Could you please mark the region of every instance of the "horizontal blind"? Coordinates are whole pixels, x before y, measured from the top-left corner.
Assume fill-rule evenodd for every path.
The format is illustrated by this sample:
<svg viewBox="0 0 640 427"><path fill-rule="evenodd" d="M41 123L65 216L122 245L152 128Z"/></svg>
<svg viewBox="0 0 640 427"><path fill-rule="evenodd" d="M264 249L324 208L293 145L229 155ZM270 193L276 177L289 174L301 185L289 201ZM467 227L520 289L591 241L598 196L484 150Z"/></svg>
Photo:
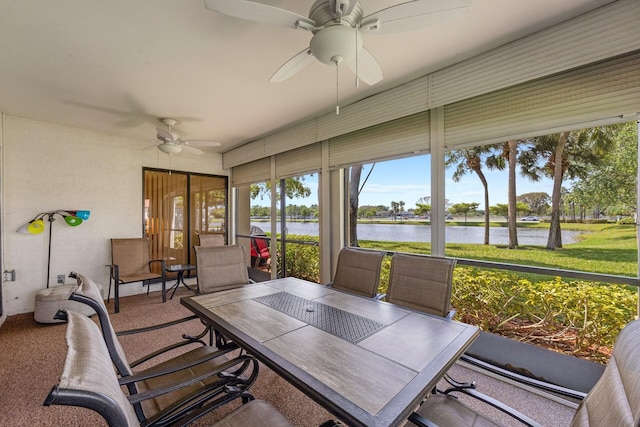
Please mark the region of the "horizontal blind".
<svg viewBox="0 0 640 427"><path fill-rule="evenodd" d="M270 168L270 157L262 159L236 166L232 168L232 174L231 185L236 186L244 184L250 184L258 182L270 180L271 179Z"/></svg>
<svg viewBox="0 0 640 427"><path fill-rule="evenodd" d="M265 140L264 138L244 145L227 152L223 153L223 168L227 169L241 164L248 163L252 161L268 157L265 150Z"/></svg>
<svg viewBox="0 0 640 427"><path fill-rule="evenodd" d="M276 155L276 178L282 178L306 174L319 171L321 168L321 143L317 143L309 146L299 148L282 153Z"/></svg>
<svg viewBox="0 0 640 427"><path fill-rule="evenodd" d="M428 152L430 148L430 130L429 111L420 113L381 124L334 138L329 140L329 166L333 168L362 163Z"/></svg>
<svg viewBox="0 0 640 427"><path fill-rule="evenodd" d="M591 122L616 121L616 116L640 112L640 53L636 53L525 83L445 106L445 143L447 147L477 145L530 136L534 136L566 130L589 127Z"/></svg>
<svg viewBox="0 0 640 427"><path fill-rule="evenodd" d="M635 51L640 45L640 3L636 0L621 0L584 14L511 43L502 46L432 74L431 106L441 106L510 86L579 67L606 59Z"/></svg>
<svg viewBox="0 0 640 427"><path fill-rule="evenodd" d="M332 113L326 114L318 118L317 140L320 141L366 128L424 111L429 109L429 87L430 81L428 76L426 76L372 96L341 108L339 114Z"/></svg>

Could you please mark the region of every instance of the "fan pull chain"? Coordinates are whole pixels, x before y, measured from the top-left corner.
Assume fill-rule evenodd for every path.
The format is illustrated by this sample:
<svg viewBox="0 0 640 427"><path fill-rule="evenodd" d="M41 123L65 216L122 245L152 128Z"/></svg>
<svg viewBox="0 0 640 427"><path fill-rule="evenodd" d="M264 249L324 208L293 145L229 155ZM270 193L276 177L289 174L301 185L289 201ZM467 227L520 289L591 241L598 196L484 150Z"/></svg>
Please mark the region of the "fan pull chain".
<svg viewBox="0 0 640 427"><path fill-rule="evenodd" d="M356 59L355 68L355 87L358 88L359 86L358 65L359 67L358 54L358 26L356 26L355 31L355 61Z"/></svg>
<svg viewBox="0 0 640 427"><path fill-rule="evenodd" d="M339 98L339 62L335 60L336 68L336 115L340 115Z"/></svg>

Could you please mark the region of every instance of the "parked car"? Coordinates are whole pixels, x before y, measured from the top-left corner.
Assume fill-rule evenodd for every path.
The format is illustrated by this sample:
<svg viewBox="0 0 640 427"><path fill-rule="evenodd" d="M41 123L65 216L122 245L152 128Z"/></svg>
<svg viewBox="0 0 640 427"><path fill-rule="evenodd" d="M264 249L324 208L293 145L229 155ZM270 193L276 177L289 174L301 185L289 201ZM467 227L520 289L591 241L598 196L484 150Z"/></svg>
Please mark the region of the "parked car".
<svg viewBox="0 0 640 427"><path fill-rule="evenodd" d="M452 215L451 214L448 214L445 216L445 220L452 220L454 219Z"/></svg>
<svg viewBox="0 0 640 427"><path fill-rule="evenodd" d="M521 221L539 221L539 218L535 216L528 216L521 218Z"/></svg>

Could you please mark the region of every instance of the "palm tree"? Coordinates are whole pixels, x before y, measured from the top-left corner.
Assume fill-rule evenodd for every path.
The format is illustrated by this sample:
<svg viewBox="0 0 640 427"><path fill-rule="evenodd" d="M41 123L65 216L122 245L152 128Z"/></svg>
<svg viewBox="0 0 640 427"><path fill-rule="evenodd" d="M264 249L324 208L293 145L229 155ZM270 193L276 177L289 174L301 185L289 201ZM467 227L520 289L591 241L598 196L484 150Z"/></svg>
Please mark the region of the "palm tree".
<svg viewBox="0 0 640 427"><path fill-rule="evenodd" d="M357 219L359 204L360 182L363 165L355 165L350 167L349 194L349 202L350 206L349 213L349 222L350 246L359 247L357 233Z"/></svg>
<svg viewBox="0 0 640 427"><path fill-rule="evenodd" d="M479 177L484 189L484 209L485 213L484 218L485 225L484 244L489 245L489 219L490 214L488 184L485 176L482 170L483 165L490 169L497 169L502 170L505 166L504 159L497 151L501 149L501 144L494 144L467 149L462 149L449 151L446 155L445 162L446 167L455 166L455 169L452 178L455 182L459 182L467 172L472 171Z"/></svg>
<svg viewBox="0 0 640 427"><path fill-rule="evenodd" d="M562 247L562 243L560 223L560 213L562 182L564 178L584 178L587 174L590 166L598 164L614 144L614 138L620 126L612 126L592 128L576 131L567 131L557 134L546 135L529 140L530 149L522 151L518 159L522 169L522 174L537 182L543 175L553 179L551 219L547 244L546 248L550 250Z"/></svg>
<svg viewBox="0 0 640 427"><path fill-rule="evenodd" d="M507 160L508 168L508 211L507 216L508 220L509 240L509 249L514 249L518 246L517 229L517 211L516 188L517 149L520 141L516 140L511 140L504 143L502 156Z"/></svg>

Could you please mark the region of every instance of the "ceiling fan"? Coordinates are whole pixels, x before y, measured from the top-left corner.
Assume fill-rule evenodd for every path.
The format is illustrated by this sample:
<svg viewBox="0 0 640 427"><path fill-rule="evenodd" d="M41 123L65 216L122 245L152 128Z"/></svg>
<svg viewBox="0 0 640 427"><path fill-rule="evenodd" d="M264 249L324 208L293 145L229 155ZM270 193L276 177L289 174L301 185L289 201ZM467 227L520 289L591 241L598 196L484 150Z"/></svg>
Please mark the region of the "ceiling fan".
<svg viewBox="0 0 640 427"><path fill-rule="evenodd" d="M179 153L183 151L195 154L202 154L203 151L193 146L208 147L221 146L219 142L199 140L182 140L177 133L173 132L172 129L175 125L179 123L177 120L169 118L160 118L159 121L166 125L166 128L160 127L156 127L157 131L157 137L151 140L156 143L146 148L156 147L162 152L170 155Z"/></svg>
<svg viewBox="0 0 640 427"><path fill-rule="evenodd" d="M363 45L362 33L385 34L415 30L456 18L465 14L472 0L417 0L404 2L366 15L359 0L317 0L311 7L308 18L287 10L249 0L205 0L205 8L234 17L284 27L309 31L313 33L310 46L296 55L279 68L271 78L270 82L281 82L291 77L299 72L315 59L325 64L338 66L345 63L356 75L356 87L360 78L371 86L384 78L381 69L375 58Z"/></svg>

